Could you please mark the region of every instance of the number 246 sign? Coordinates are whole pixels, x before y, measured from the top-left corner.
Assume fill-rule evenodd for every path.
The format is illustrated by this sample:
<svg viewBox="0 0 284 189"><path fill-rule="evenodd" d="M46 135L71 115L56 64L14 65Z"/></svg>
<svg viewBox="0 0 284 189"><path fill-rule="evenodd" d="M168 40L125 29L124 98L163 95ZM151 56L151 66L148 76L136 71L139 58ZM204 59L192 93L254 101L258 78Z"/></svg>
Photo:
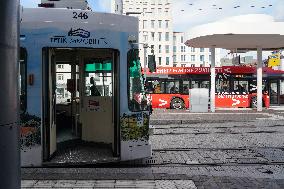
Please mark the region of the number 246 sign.
<svg viewBox="0 0 284 189"><path fill-rule="evenodd" d="M75 19L79 19L84 20L88 19L88 15L87 12L73 12L73 18Z"/></svg>

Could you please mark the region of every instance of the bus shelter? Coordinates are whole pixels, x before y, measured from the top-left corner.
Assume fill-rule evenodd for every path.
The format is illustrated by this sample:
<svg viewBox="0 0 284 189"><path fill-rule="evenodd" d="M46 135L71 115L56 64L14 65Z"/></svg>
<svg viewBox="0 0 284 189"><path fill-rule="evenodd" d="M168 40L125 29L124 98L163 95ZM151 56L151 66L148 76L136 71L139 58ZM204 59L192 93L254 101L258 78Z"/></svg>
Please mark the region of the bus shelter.
<svg viewBox="0 0 284 189"><path fill-rule="evenodd" d="M245 15L228 18L220 21L194 27L187 32L187 40L185 44L188 46L196 48L211 48L211 86L215 86L215 77L216 73L215 68L215 48L221 48L234 51L235 52L240 52L257 51L257 111L262 111L262 75L263 71L262 54L263 51L272 51L278 49L284 49L284 22L275 22L272 16L260 14L255 14L253 15ZM215 87L211 87L210 92L210 102L211 112L215 112Z"/></svg>

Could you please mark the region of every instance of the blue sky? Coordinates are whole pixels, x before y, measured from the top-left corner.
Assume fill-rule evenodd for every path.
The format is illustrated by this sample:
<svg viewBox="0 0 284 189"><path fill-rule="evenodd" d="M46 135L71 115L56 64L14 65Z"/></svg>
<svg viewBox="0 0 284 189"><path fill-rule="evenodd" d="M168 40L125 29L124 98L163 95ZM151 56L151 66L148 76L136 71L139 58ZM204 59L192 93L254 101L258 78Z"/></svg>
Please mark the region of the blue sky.
<svg viewBox="0 0 284 189"><path fill-rule="evenodd" d="M174 31L185 31L194 26L207 23L216 21L227 17L240 15L245 14L254 14L259 13L272 15L276 20L280 21L284 21L284 0L172 0L173 4L173 11ZM88 0L89 3L94 11L105 12L110 12L111 0ZM25 7L36 7L40 0L21 0L21 4Z"/></svg>
<svg viewBox="0 0 284 189"><path fill-rule="evenodd" d="M88 0L88 1L90 5L93 9L93 10L101 12L110 12L110 6L111 0ZM38 0L21 0L21 4L25 7L30 7L28 8L37 7L37 5L42 1Z"/></svg>

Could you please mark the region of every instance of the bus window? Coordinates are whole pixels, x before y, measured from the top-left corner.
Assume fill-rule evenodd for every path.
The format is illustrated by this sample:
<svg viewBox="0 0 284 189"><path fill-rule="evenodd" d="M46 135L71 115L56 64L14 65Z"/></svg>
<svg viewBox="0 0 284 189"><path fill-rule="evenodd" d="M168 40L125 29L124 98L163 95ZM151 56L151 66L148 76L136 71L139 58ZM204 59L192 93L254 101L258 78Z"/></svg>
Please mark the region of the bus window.
<svg viewBox="0 0 284 189"><path fill-rule="evenodd" d="M128 82L129 92L128 96L129 100L129 109L134 112L144 110L148 109L147 108L147 102L143 86L143 81L140 62L138 55L138 49L133 50L135 49L129 51L127 55L128 65Z"/></svg>
<svg viewBox="0 0 284 189"><path fill-rule="evenodd" d="M152 93L154 93L154 89L155 90L153 86L153 81L146 81L145 84L145 90L147 91L145 91L147 94Z"/></svg>
<svg viewBox="0 0 284 189"><path fill-rule="evenodd" d="M190 87L189 83L190 85L189 81L187 81L183 80L182 83L182 93L185 94L189 94L189 88Z"/></svg>
<svg viewBox="0 0 284 189"><path fill-rule="evenodd" d="M179 88L179 81L166 81L165 84L166 82L166 86L165 90L166 89L165 93L171 94L175 94L180 93Z"/></svg>
<svg viewBox="0 0 284 189"><path fill-rule="evenodd" d="M201 81L201 88L205 88L209 89L210 83L209 81Z"/></svg>
<svg viewBox="0 0 284 189"><path fill-rule="evenodd" d="M229 82L230 84L229 80L219 79L217 79L216 82L216 93L229 93L230 91L230 86Z"/></svg>
<svg viewBox="0 0 284 189"><path fill-rule="evenodd" d="M245 93L249 92L248 91L248 81L236 80L238 81L234 81L234 92Z"/></svg>
<svg viewBox="0 0 284 189"><path fill-rule="evenodd" d="M19 77L20 97L20 111L21 113L25 113L26 112L27 104L27 84L26 86L27 80L27 52L25 48L20 48L20 58L19 71L20 73Z"/></svg>
<svg viewBox="0 0 284 189"><path fill-rule="evenodd" d="M155 80L151 83L153 84L154 92L156 94L166 93L165 92L165 82L161 81Z"/></svg>

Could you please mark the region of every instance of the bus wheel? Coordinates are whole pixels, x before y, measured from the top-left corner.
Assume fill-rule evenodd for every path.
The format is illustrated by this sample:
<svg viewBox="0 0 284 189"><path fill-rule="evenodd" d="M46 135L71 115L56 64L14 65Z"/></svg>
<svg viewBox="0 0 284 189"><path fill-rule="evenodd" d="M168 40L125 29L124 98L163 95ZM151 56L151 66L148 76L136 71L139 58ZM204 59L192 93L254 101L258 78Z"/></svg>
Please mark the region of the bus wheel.
<svg viewBox="0 0 284 189"><path fill-rule="evenodd" d="M172 100L171 103L171 109L184 109L185 107L183 100L179 98L176 98Z"/></svg>
<svg viewBox="0 0 284 189"><path fill-rule="evenodd" d="M251 108L257 108L257 97L255 96L251 98Z"/></svg>

